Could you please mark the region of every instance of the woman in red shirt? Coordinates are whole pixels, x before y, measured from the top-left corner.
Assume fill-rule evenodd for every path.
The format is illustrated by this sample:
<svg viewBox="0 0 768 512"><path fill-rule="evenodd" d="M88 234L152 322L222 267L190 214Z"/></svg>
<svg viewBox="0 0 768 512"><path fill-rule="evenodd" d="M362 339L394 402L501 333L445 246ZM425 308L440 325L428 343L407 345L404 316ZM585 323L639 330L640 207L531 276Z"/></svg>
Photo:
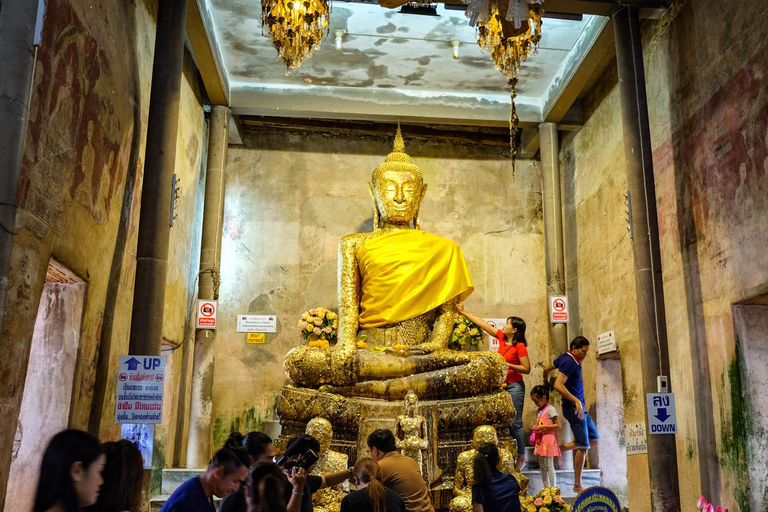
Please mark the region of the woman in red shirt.
<svg viewBox="0 0 768 512"><path fill-rule="evenodd" d="M480 317L464 310L463 303L459 303L457 307L458 311L500 342L498 352L503 355L509 366L506 382L506 389L512 400L515 410L515 416L510 425L510 435L516 440L518 455L516 462L517 469L522 470L526 463L525 448L525 430L522 423L525 398L525 384L523 380L523 374L530 374L530 364L527 351L527 342L525 337L526 323L522 318L512 316L508 318L506 323L501 329L497 329Z"/></svg>

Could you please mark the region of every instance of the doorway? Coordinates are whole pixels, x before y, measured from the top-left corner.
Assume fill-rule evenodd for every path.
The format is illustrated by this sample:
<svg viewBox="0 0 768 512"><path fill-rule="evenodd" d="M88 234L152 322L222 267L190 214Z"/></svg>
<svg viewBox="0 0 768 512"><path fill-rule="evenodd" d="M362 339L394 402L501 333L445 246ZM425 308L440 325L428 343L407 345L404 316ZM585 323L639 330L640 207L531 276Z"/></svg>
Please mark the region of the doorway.
<svg viewBox="0 0 768 512"><path fill-rule="evenodd" d="M50 259L45 282L35 322L28 366L18 423L17 423L5 504L5 512L27 512L32 509L42 455L51 437L56 433L68 427L75 369L87 284L55 259Z"/></svg>
<svg viewBox="0 0 768 512"><path fill-rule="evenodd" d="M764 500L768 493L768 453L765 449L765 436L768 431L768 389L765 384L765 371L768 366L768 293L733 305L734 328L737 346L737 361L739 368L742 404L733 404L733 415L740 413L746 439L746 466L749 477L748 486L749 500L753 511L764 510L765 505Z"/></svg>

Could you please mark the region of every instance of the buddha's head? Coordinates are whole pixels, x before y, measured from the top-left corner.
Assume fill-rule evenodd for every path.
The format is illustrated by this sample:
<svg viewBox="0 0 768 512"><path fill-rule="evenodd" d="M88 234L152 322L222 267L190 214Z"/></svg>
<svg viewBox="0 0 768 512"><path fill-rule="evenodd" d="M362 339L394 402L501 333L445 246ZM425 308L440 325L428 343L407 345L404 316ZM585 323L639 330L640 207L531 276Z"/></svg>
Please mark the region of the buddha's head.
<svg viewBox="0 0 768 512"><path fill-rule="evenodd" d="M404 406L406 415L414 415L417 411L418 398L415 392L411 388L406 394L404 398Z"/></svg>
<svg viewBox="0 0 768 512"><path fill-rule="evenodd" d="M498 439L496 431L494 427L487 425L478 426L474 431L472 446L476 450L482 445L488 443L496 445L498 444Z"/></svg>
<svg viewBox="0 0 768 512"><path fill-rule="evenodd" d="M404 152L404 144L399 126L398 128L393 149L384 162L374 169L369 188L374 201L374 223L376 228L383 222L394 224L407 224L413 221L418 228L418 214L427 186L424 182L421 170L415 165L411 163L411 158Z"/></svg>
<svg viewBox="0 0 768 512"><path fill-rule="evenodd" d="M326 453L329 448L333 436L332 425L327 419L320 417L315 417L308 422L305 431L305 433L314 437L319 442L320 446L321 454Z"/></svg>

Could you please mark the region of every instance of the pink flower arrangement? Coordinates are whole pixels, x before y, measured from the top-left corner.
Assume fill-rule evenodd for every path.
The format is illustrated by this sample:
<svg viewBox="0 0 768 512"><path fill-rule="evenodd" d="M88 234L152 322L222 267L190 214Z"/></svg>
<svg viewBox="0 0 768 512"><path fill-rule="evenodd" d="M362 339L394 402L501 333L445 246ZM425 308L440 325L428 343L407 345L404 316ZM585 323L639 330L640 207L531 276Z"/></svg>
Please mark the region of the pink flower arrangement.
<svg viewBox="0 0 768 512"><path fill-rule="evenodd" d="M718 506L715 508L713 504L708 502L703 495L697 500L696 507L699 512L728 512L728 510L720 506Z"/></svg>
<svg viewBox="0 0 768 512"><path fill-rule="evenodd" d="M338 315L334 312L321 307L317 307L303 313L298 325L303 339L309 342L322 341L326 341L325 346L335 343L337 335L338 323ZM314 343L309 346L320 346Z"/></svg>

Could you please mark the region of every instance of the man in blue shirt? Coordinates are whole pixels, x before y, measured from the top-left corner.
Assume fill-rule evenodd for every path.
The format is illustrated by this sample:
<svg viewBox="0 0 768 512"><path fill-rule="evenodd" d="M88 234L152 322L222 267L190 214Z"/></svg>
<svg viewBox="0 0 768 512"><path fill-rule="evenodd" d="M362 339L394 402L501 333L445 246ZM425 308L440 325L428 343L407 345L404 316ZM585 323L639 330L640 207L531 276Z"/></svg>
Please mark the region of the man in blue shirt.
<svg viewBox="0 0 768 512"><path fill-rule="evenodd" d="M577 493L584 489L581 484L581 477L587 452L591 446L598 442L599 438L595 424L586 409L581 363L589 351L589 342L584 336L577 336L571 342L569 351L558 356L550 366L544 370L545 377L554 367L558 372L553 387L560 393L563 399L562 403L563 415L569 422L573 435L574 440L560 447L562 451L575 450L574 461L574 484L573 491Z"/></svg>
<svg viewBox="0 0 768 512"><path fill-rule="evenodd" d="M159 512L216 512L213 502L213 495L223 498L238 490L245 480L248 473L248 455L244 448L222 448L215 454L206 471L198 477L192 478L181 485L171 496Z"/></svg>

